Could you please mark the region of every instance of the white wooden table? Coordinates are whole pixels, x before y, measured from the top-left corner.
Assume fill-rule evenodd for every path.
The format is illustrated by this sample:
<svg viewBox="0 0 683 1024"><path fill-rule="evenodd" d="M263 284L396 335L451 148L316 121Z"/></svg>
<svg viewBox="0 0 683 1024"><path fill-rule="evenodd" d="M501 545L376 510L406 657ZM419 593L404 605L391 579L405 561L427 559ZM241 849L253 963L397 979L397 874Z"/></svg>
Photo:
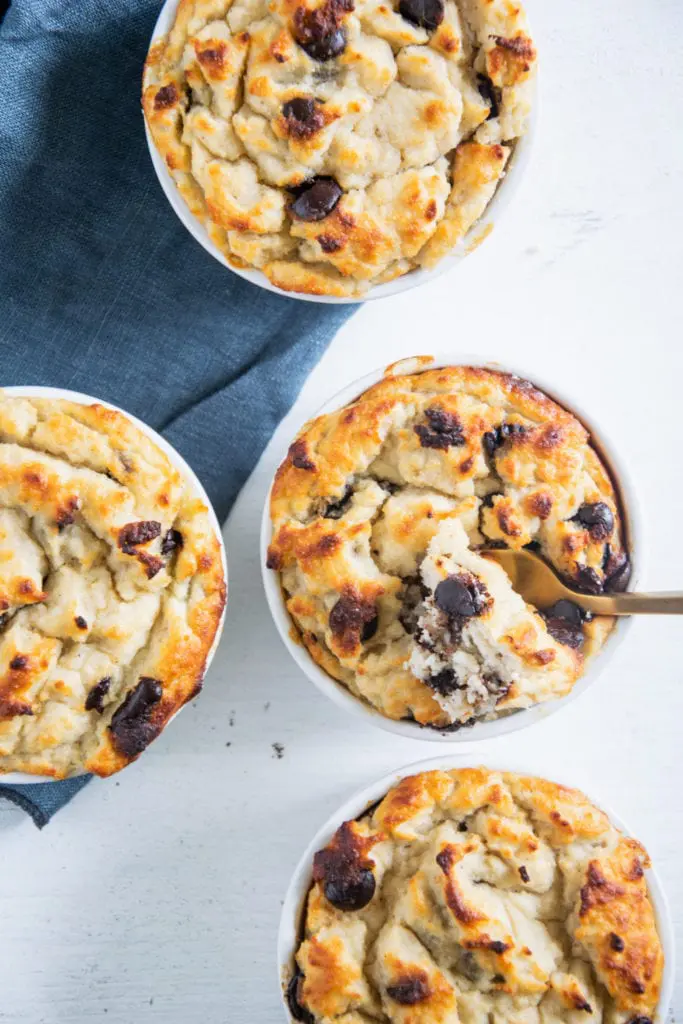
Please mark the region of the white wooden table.
<svg viewBox="0 0 683 1024"><path fill-rule="evenodd" d="M683 136L681 132L683 8L678 0L605 0L601 3L528 0L542 54L542 121L533 165L512 209L482 248L452 273L422 290L364 307L344 328L313 375L246 488L227 526L232 590L224 639L201 696L137 764L115 779L91 784L41 833L18 811L0 803L0 1021L57 1024L106 1021L110 1024L279 1024L281 1017L275 973L275 939L281 900L295 862L316 827L353 789L394 768L444 751L443 747L386 735L339 712L298 672L271 625L262 591L258 558L258 521L277 453L300 421L347 380L403 355L439 350L474 351L519 364L579 396L618 440L634 475L645 510L650 588L683 588L682 374ZM525 759L541 773L571 778L614 807L649 848L668 892L680 939L683 935L683 682L680 620L638 621L606 672L588 693L548 721L474 751ZM683 1011L683 985L673 1006Z"/></svg>

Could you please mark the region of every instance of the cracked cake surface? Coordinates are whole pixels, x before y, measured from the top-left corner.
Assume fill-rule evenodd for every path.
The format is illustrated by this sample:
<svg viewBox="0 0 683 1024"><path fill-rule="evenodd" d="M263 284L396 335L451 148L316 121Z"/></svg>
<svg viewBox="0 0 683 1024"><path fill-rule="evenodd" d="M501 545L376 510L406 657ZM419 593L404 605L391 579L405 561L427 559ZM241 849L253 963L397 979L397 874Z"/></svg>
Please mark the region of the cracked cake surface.
<svg viewBox="0 0 683 1024"><path fill-rule="evenodd" d="M430 771L402 779L371 812L341 825L326 847L315 854L294 968L286 993L292 1019L309 1024L620 1024L652 1024L659 998L664 958L644 872L651 862L639 841L625 836L580 792L545 780L481 768L463 768L447 771Z"/></svg>
<svg viewBox="0 0 683 1024"><path fill-rule="evenodd" d="M108 776L136 758L161 731L175 712L200 689L206 661L221 621L226 593L221 547L207 508L165 453L126 416L97 404L87 405L58 399L14 397L0 392L0 772L19 771L60 778L86 771Z"/></svg>
<svg viewBox="0 0 683 1024"><path fill-rule="evenodd" d="M153 140L191 212L204 224L212 241L234 266L259 268L274 285L290 291L341 296L362 295L370 285L389 281L417 267L430 268L452 250L479 219L501 181L517 140L526 132L536 55L521 4L505 0L180 0L171 31L151 47L144 72L143 107Z"/></svg>
<svg viewBox="0 0 683 1024"><path fill-rule="evenodd" d="M278 573L287 607L301 642L322 669L388 718L414 720L429 727L454 729L568 694L615 625L613 618L584 616L575 604L564 601L550 608L534 609L515 592L504 570L480 552L486 546L534 547L576 588L594 593L625 588L630 570L618 501L611 479L581 422L528 382L503 372L463 366L387 376L349 405L305 424L276 475L271 496L272 535L267 564Z"/></svg>

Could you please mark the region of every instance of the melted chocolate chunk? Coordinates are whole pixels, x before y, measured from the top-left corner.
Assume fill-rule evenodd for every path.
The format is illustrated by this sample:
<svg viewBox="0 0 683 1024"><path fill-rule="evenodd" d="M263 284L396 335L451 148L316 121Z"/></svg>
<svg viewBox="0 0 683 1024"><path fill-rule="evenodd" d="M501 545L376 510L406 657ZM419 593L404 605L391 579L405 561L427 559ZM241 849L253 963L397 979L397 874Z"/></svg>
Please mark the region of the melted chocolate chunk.
<svg viewBox="0 0 683 1024"><path fill-rule="evenodd" d="M345 823L340 827L329 845L315 854L313 868L314 881L321 882L326 899L339 910L349 912L360 910L372 901L376 886L374 875L364 856L362 845L349 823Z"/></svg>
<svg viewBox="0 0 683 1024"><path fill-rule="evenodd" d="M88 624L84 617L80 616L76 616L74 620L75 624L79 629L84 630L88 628Z"/></svg>
<svg viewBox="0 0 683 1024"><path fill-rule="evenodd" d="M477 87L480 94L489 107L489 112L487 120L497 117L499 113L499 107L497 95L493 84L488 76L481 74L477 74Z"/></svg>
<svg viewBox="0 0 683 1024"><path fill-rule="evenodd" d="M482 441L485 450L490 457L494 456L496 451L510 438L521 437L527 432L527 428L521 424L505 422L492 430L483 434Z"/></svg>
<svg viewBox="0 0 683 1024"><path fill-rule="evenodd" d="M20 654L12 658L9 663L9 668L14 671L22 671L26 669L28 665L28 657Z"/></svg>
<svg viewBox="0 0 683 1024"><path fill-rule="evenodd" d="M576 570L574 578L570 583L574 585L579 591L591 594L600 594L603 590L603 583L598 574L595 570L587 566L579 565Z"/></svg>
<svg viewBox="0 0 683 1024"><path fill-rule="evenodd" d="M355 9L353 0L328 0L319 7L311 10L304 7L297 8L294 15L294 35L298 44L315 60L324 62L339 56L346 47L346 34L342 26L343 15Z"/></svg>
<svg viewBox="0 0 683 1024"><path fill-rule="evenodd" d="M111 677L105 677L92 687L87 696L85 703L85 709L89 711L95 710L101 714L104 709L104 699L110 689L111 681Z"/></svg>
<svg viewBox="0 0 683 1024"><path fill-rule="evenodd" d="M149 677L141 677L137 685L128 695L112 717L110 728L114 744L118 751L126 757L131 758L140 754L159 733L162 727L150 721L152 711L161 699L163 690L161 682Z"/></svg>
<svg viewBox="0 0 683 1024"><path fill-rule="evenodd" d="M463 427L457 416L436 406L424 410L429 425L418 425L413 428L420 439L420 447L446 450L451 447L462 447L466 442L463 432Z"/></svg>
<svg viewBox="0 0 683 1024"><path fill-rule="evenodd" d="M503 941L495 940L489 943L488 948L493 952L499 955L501 955L507 951L511 947Z"/></svg>
<svg viewBox="0 0 683 1024"><path fill-rule="evenodd" d="M444 19L444 0L399 0L399 12L407 21L431 31L437 28Z"/></svg>
<svg viewBox="0 0 683 1024"><path fill-rule="evenodd" d="M618 935L613 932L610 935L610 945L612 949L617 952L621 952L624 950L625 946L624 940Z"/></svg>
<svg viewBox="0 0 683 1024"><path fill-rule="evenodd" d="M161 529L161 523L154 521L140 521L124 525L119 531L118 538L118 545L124 552L129 553L129 549L133 548L138 545L144 544L154 539L160 535Z"/></svg>
<svg viewBox="0 0 683 1024"><path fill-rule="evenodd" d="M492 983L497 984L501 984L505 983L505 979L504 975L500 974L495 974L492 978Z"/></svg>
<svg viewBox="0 0 683 1024"><path fill-rule="evenodd" d="M573 519L581 525L587 528L592 539L596 541L604 540L611 534L614 527L614 516L608 505L602 501L597 503L581 505Z"/></svg>
<svg viewBox="0 0 683 1024"><path fill-rule="evenodd" d="M309 222L316 222L325 219L335 208L343 193L341 188L333 178L319 177L314 179L294 200L290 206L290 211L296 218Z"/></svg>
<svg viewBox="0 0 683 1024"><path fill-rule="evenodd" d="M622 592L627 588L631 573L631 563L625 552L612 552L610 545L606 543L603 569L605 577L604 590L611 592Z"/></svg>
<svg viewBox="0 0 683 1024"><path fill-rule="evenodd" d="M183 547L183 536L177 529L169 529L162 541L161 546L161 554L165 556L169 555L174 551Z"/></svg>
<svg viewBox="0 0 683 1024"><path fill-rule="evenodd" d="M284 103L282 110L287 123L288 136L298 139L309 138L324 127L325 119L322 111L314 99L310 97L296 97Z"/></svg>
<svg viewBox="0 0 683 1024"><path fill-rule="evenodd" d="M325 882L324 891L326 899L339 910L349 912L360 910L370 902L374 895L376 885L373 873L369 868L362 868L353 877L337 878Z"/></svg>
<svg viewBox="0 0 683 1024"><path fill-rule="evenodd" d="M411 1006L427 1000L431 994L426 975L421 971L413 976L407 976L398 981L395 985L387 986L386 991L389 998L400 1005Z"/></svg>
<svg viewBox="0 0 683 1024"><path fill-rule="evenodd" d="M368 601L364 601L354 594L348 593L342 595L333 607L329 616L329 625L332 633L344 643L354 646L356 639L363 641L372 637L377 629L377 612L374 604Z"/></svg>
<svg viewBox="0 0 683 1024"><path fill-rule="evenodd" d="M438 584L434 593L435 604L450 617L472 617L480 614L484 606L484 600L480 589L473 577L468 578L462 575L451 575Z"/></svg>
<svg viewBox="0 0 683 1024"><path fill-rule="evenodd" d="M315 1024L315 1019L308 1010L301 1006L299 999L300 984L304 976L298 966L287 987L286 995L286 999L289 1010L293 1019L301 1024Z"/></svg>
<svg viewBox="0 0 683 1024"><path fill-rule="evenodd" d="M588 619L581 609L571 601L561 599L548 609L544 610L542 614L546 621L546 628L556 641L573 649L579 649L584 642L583 623Z"/></svg>
<svg viewBox="0 0 683 1024"><path fill-rule="evenodd" d="M354 490L348 486L338 500L328 503L323 513L324 518L336 520L341 519L347 510Z"/></svg>
<svg viewBox="0 0 683 1024"><path fill-rule="evenodd" d="M448 697L457 690L462 688L453 670L445 668L436 675L429 677L425 681L429 687L444 697Z"/></svg>
<svg viewBox="0 0 683 1024"><path fill-rule="evenodd" d="M526 868L524 865L519 867L518 872L522 881L525 883L529 883L530 877Z"/></svg>

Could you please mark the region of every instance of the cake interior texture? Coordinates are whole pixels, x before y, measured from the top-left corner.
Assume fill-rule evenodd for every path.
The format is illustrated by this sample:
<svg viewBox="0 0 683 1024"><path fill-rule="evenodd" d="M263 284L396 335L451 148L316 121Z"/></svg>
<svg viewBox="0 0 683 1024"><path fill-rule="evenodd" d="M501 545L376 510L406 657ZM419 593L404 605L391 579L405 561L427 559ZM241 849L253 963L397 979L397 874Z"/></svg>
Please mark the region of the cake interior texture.
<svg viewBox="0 0 683 1024"><path fill-rule="evenodd" d="M660 995L664 957L645 875L650 860L640 842L623 834L580 792L537 778L479 768L427 772L401 780L371 812L343 824L313 860L312 876L286 996L292 1018L305 1024L594 1024L652 1024Z"/></svg>
<svg viewBox="0 0 683 1024"><path fill-rule="evenodd" d="M258 269L278 288L307 294L354 297L417 268L430 268L464 242L502 181L519 139L526 133L532 102L536 54L521 3L505 0L180 0L171 30L153 45L146 62L142 102L150 133L185 202L232 266Z"/></svg>
<svg viewBox="0 0 683 1024"><path fill-rule="evenodd" d="M536 550L575 588L594 594L626 587L630 569L619 502L611 478L580 420L528 382L508 374L480 368L458 366L384 378L348 406L308 422L292 445L274 480L270 507L273 529L267 564L278 573L286 605L300 639L319 667L390 719L410 719L434 728L455 729L567 695L612 631L614 619L586 615L572 602L562 601L549 608L533 608L515 592L505 570L481 553L488 546Z"/></svg>
<svg viewBox="0 0 683 1024"><path fill-rule="evenodd" d="M18 771L60 778L88 771L108 776L139 756L184 703L198 693L224 610L226 587L221 546L206 505L164 452L126 416L106 407L38 397L23 398L0 393L0 772Z"/></svg>

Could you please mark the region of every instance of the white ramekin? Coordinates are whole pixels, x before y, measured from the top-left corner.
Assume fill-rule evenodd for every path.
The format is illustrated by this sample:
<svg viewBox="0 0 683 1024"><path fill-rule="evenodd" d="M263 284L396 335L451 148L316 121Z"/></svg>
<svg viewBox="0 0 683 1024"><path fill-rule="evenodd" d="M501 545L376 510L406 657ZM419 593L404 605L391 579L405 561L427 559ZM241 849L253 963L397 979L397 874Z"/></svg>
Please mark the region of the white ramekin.
<svg viewBox="0 0 683 1024"><path fill-rule="evenodd" d="M4 394L19 397L32 397L64 400L89 405L96 403L120 413L125 416L153 441L168 457L184 478L188 480L196 496L207 506L211 523L219 540L227 594L228 572L226 550L219 522L209 498L195 473L182 457L161 435L135 416L120 407L101 399L78 392L59 388L26 385L28 386L8 386L1 389ZM0 775L0 784L40 784L56 781L49 777L20 772L12 772ZM206 660L204 674L206 675L219 643L224 624L227 601L223 611L213 643ZM184 708L180 707L171 718L173 718Z"/></svg>
<svg viewBox="0 0 683 1024"><path fill-rule="evenodd" d="M487 756L484 763L471 756L461 753L416 762L390 773L356 793L337 810L318 830L301 857L295 869L284 899L277 939L277 982L286 1022L294 1024L286 1003L286 989L294 971L294 954L300 941L302 920L306 898L312 882L312 864L314 854L326 845L343 822L360 817L404 777L426 771L483 766L490 769L540 777L544 777L535 766L496 762ZM654 1024L664 1024L672 996L675 973L675 945L670 911L663 887L655 869L651 868L644 872L655 913L665 960L660 997ZM585 793L627 837L634 835L612 810L590 793ZM572 781L553 777L553 781L571 787Z"/></svg>
<svg viewBox="0 0 683 1024"><path fill-rule="evenodd" d="M339 706L374 725L407 738L445 743L469 743L513 732L546 718L583 693L604 669L631 625L631 617L620 617L602 648L591 661L587 669L567 696L518 711L489 722L478 722L473 726L454 733L446 733L405 720L394 722L354 695L320 668L313 660L303 645L292 638L292 621L286 609L277 573L266 568L267 551L272 535L269 492L264 508L261 529L261 568L268 604L283 642L305 675L327 696ZM460 365L481 367L513 374L532 383L560 405L572 412L587 427L593 443L611 474L620 501L627 545L633 568L628 589L634 589L643 571L641 518L635 489L624 466L602 428L598 428L577 402L534 374L518 367L504 366L476 355L446 356L417 356L374 371L350 384L326 402L316 415L332 412L352 402L366 390L388 375L394 376L442 367ZM287 455L284 449L278 459L278 466Z"/></svg>
<svg viewBox="0 0 683 1024"><path fill-rule="evenodd" d="M412 289L435 279L457 264L484 241L511 200L527 168L537 130L538 116L538 89L535 87L532 111L526 133L516 143L503 179L482 216L451 253L442 259L437 266L429 270L417 270L388 283L371 287L365 295L358 297L319 296L285 291L272 284L260 270L234 267L210 238L203 224L193 216L175 184L163 158L156 148L145 120L145 133L154 168L162 188L171 206L185 227L207 252L235 274L269 291L291 298L329 304L350 304L387 297ZM152 34L150 48L161 38L167 35L174 23L179 0L165 0Z"/></svg>

